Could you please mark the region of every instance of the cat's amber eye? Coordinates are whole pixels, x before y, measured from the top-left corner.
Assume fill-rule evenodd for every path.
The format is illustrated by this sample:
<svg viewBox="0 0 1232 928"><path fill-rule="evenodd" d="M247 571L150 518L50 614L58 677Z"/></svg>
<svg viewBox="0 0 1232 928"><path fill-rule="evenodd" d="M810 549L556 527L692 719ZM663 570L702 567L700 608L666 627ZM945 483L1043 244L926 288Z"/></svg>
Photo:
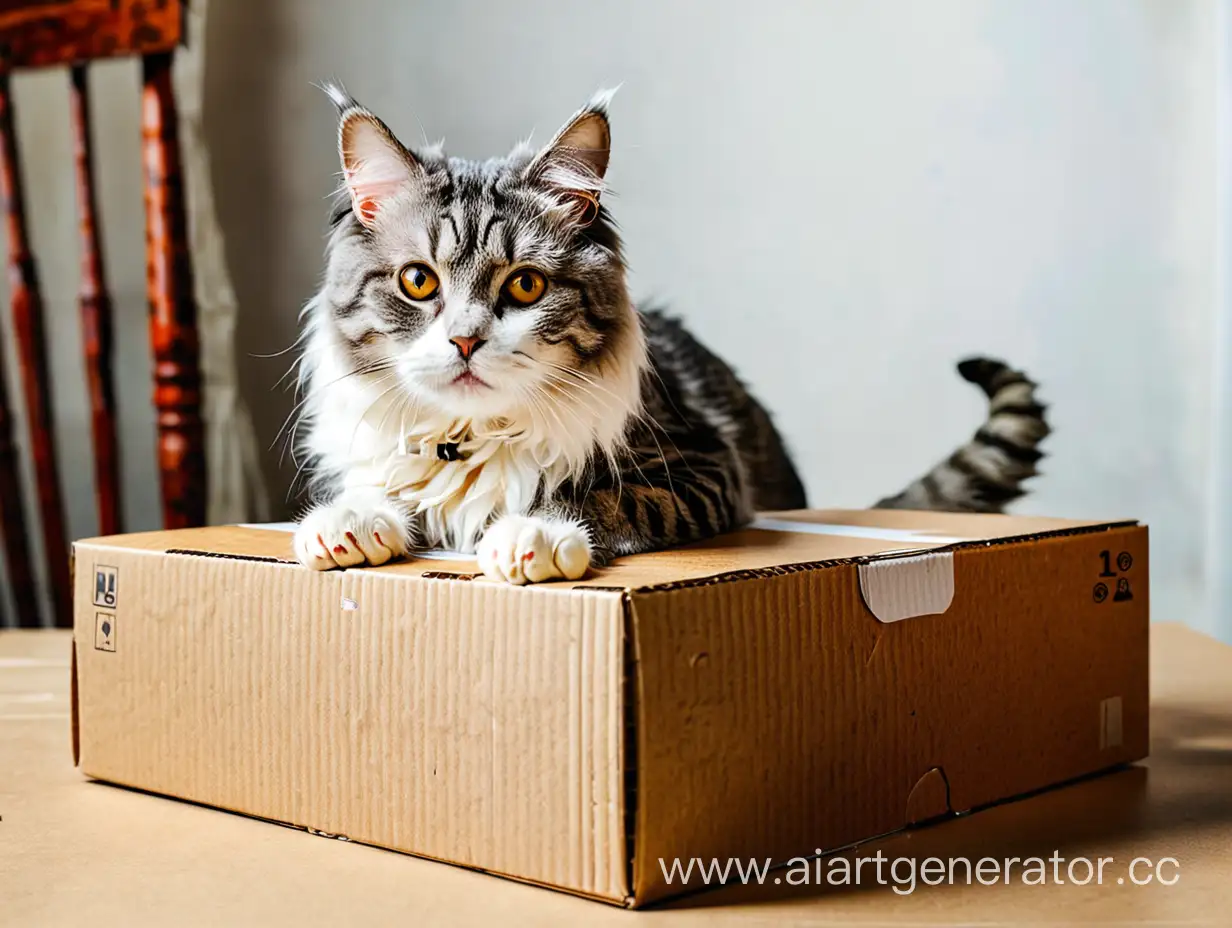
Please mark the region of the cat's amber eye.
<svg viewBox="0 0 1232 928"><path fill-rule="evenodd" d="M411 263L402 268L399 274L399 285L405 296L412 300L419 301L430 299L438 292L440 285L439 278L431 268L421 263Z"/></svg>
<svg viewBox="0 0 1232 928"><path fill-rule="evenodd" d="M512 301L520 305L528 306L538 301L545 293L547 286L546 276L538 270L527 268L516 270L504 283L504 292Z"/></svg>

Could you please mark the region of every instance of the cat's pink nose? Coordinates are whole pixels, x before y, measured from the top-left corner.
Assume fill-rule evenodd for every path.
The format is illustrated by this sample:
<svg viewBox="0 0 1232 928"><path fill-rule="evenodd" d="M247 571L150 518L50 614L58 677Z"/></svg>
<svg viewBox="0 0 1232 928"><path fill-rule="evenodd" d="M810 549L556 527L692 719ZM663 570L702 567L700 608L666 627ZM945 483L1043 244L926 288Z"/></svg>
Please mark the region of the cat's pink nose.
<svg viewBox="0 0 1232 928"><path fill-rule="evenodd" d="M485 343L483 339L473 336L457 336L450 338L450 342L454 344L460 355L464 359L469 360L472 355L476 351Z"/></svg>

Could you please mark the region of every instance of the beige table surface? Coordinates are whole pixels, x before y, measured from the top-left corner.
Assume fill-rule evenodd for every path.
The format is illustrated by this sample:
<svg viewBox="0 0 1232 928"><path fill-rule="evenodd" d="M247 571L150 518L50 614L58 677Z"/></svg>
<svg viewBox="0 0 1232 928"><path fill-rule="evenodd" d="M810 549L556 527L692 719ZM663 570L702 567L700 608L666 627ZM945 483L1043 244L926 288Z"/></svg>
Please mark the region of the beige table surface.
<svg viewBox="0 0 1232 928"><path fill-rule="evenodd" d="M930 857L1111 857L1103 884L1026 886L1017 875L1010 885L919 886L911 895L897 895L889 885L855 887L772 885L724 887L660 908L633 913L549 891L373 848L332 840L218 811L87 781L71 765L68 730L68 634L63 632L0 632L0 926L119 925L626 925L641 923L706 926L791 924L928 925L1128 924L1133 925L1232 925L1232 649L1179 626L1156 625L1152 637L1152 757L1147 763L863 847L851 855ZM1160 873L1175 885L1135 885L1126 877L1131 860L1174 858ZM1139 878L1151 871L1139 863Z"/></svg>

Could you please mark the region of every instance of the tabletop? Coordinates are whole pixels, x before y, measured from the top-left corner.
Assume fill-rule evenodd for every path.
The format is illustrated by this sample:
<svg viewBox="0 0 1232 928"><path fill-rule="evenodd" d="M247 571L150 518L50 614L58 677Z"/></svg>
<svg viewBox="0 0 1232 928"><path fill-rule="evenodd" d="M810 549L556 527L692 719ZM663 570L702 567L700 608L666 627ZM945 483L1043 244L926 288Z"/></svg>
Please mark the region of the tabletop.
<svg viewBox="0 0 1232 928"><path fill-rule="evenodd" d="M86 780L72 765L69 741L69 632L0 632L0 926L151 925L625 925L635 920L672 926L778 925L1049 925L1093 923L1125 925L1228 924L1232 907L1232 649L1175 624L1152 626L1152 747L1149 761L1020 800L903 833L812 864L813 870L771 871L761 884L728 885L636 913L410 856L323 837L219 811ZM971 861L973 880L958 866L955 884L925 885L927 859ZM1021 862L1002 866L991 886L979 881L979 859ZM879 884L873 862L880 853L887 862ZM856 858L868 859L855 886ZM911 860L891 874L889 860Z"/></svg>

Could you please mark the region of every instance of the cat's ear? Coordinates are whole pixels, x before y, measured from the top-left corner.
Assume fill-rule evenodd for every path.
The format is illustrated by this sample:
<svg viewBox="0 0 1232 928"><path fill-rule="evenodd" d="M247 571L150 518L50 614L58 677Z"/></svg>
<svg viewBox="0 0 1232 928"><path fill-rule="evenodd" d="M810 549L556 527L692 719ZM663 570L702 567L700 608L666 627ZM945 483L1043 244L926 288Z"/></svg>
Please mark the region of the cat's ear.
<svg viewBox="0 0 1232 928"><path fill-rule="evenodd" d="M561 129L548 145L539 152L527 167L525 176L528 181L545 186L552 192L567 220L578 227L588 226L598 217L600 198L605 189L605 178L610 158L610 128L607 113L608 105L614 90L598 94Z"/></svg>
<svg viewBox="0 0 1232 928"><path fill-rule="evenodd" d="M416 181L422 169L410 151L405 148L382 121L359 104L337 85L327 85L325 90L339 110L339 151L345 187L351 199L354 212L361 223L370 227L383 207L391 198L404 191Z"/></svg>

